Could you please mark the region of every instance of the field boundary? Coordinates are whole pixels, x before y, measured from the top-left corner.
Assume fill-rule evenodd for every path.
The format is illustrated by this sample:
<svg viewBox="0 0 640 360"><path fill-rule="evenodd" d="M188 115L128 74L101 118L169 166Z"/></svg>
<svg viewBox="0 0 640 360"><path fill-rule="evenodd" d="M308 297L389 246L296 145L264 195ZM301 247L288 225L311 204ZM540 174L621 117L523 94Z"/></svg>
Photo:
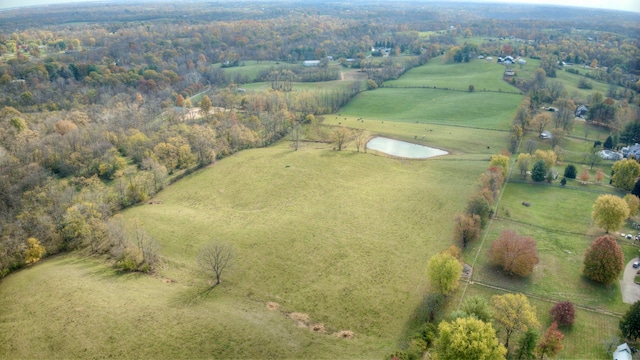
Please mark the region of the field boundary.
<svg viewBox="0 0 640 360"><path fill-rule="evenodd" d="M467 93L482 92L487 92L504 94L519 95L526 95L522 92L498 90L482 89L483 90L475 89L472 91L461 89L457 89L444 87L428 86L408 86L386 85L386 84L381 88L387 88L410 89L424 89L439 90L459 92Z"/></svg>

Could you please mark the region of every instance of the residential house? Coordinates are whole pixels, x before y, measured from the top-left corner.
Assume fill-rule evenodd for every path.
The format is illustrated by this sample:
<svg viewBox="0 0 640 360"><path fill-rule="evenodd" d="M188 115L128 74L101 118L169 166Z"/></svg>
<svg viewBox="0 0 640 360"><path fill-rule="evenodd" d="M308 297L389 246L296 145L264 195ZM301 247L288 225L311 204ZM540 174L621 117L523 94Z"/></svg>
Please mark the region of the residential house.
<svg viewBox="0 0 640 360"><path fill-rule="evenodd" d="M588 113L588 109L586 105L581 105L577 107L575 111L575 116L578 117L583 118Z"/></svg>
<svg viewBox="0 0 640 360"><path fill-rule="evenodd" d="M631 157L638 159L640 158L640 144L637 143L631 146L623 147L621 150L623 156L628 158Z"/></svg>
<svg viewBox="0 0 640 360"><path fill-rule="evenodd" d="M319 66L320 62L320 60L305 60L307 61L303 61L303 66L310 67L315 67Z"/></svg>

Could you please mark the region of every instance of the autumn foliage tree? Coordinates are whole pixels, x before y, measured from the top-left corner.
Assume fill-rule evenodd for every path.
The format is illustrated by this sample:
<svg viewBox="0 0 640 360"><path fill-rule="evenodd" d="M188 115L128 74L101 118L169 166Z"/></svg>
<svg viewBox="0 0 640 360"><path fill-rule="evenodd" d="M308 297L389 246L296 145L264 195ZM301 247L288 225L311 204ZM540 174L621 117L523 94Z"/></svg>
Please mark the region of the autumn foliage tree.
<svg viewBox="0 0 640 360"><path fill-rule="evenodd" d="M44 246L41 245L39 241L35 238L27 238L27 248L24 254L26 264L29 264L37 262L43 257L46 251Z"/></svg>
<svg viewBox="0 0 640 360"><path fill-rule="evenodd" d="M613 172L612 181L612 185L616 187L624 190L629 191L633 190L636 181L640 175L640 164L636 160L632 159L626 159L615 162L612 168Z"/></svg>
<svg viewBox="0 0 640 360"><path fill-rule="evenodd" d="M630 211L626 201L622 198L611 194L605 194L599 196L593 206L592 219L596 224L598 226L604 229L608 233L610 229L614 231L620 228L629 216Z"/></svg>
<svg viewBox="0 0 640 360"><path fill-rule="evenodd" d="M462 248L466 248L469 243L478 239L480 235L480 218L478 215L456 214L454 218L454 237L456 242L460 243Z"/></svg>
<svg viewBox="0 0 640 360"><path fill-rule="evenodd" d="M433 256L429 261L427 274L432 286L436 292L447 296L457 289L462 271L463 267L459 260L447 253L441 253Z"/></svg>
<svg viewBox="0 0 640 360"><path fill-rule="evenodd" d="M585 169L582 170L579 176L579 181L580 179L581 184L585 185L589 180L591 176L589 170L585 168Z"/></svg>
<svg viewBox="0 0 640 360"><path fill-rule="evenodd" d="M555 322L556 322L561 326L570 326L574 323L575 319L575 311L574 307L572 303L568 301L563 301L554 305L550 311L550 314Z"/></svg>
<svg viewBox="0 0 640 360"><path fill-rule="evenodd" d="M640 206L640 199L636 196L632 194L626 194L623 199L625 200L629 209L629 218L630 218L637 215L638 214L638 210Z"/></svg>
<svg viewBox="0 0 640 360"><path fill-rule="evenodd" d="M502 295L496 295L492 297L493 312L496 323L504 330L505 338L505 347L509 350L509 341L512 335L519 332L525 332L531 328L537 328L539 324L535 314L536 310L535 307L531 306L526 296L520 293L516 294L509 293Z"/></svg>
<svg viewBox="0 0 640 360"><path fill-rule="evenodd" d="M435 341L434 348L436 354L439 360L450 360L505 359L506 351L505 347L500 344L496 335L496 332L490 323L486 323L476 318L471 317L469 318L458 318L451 322L442 321L438 327L439 334Z"/></svg>
<svg viewBox="0 0 640 360"><path fill-rule="evenodd" d="M558 324L554 321L546 331L536 349L536 351L542 360L544 356L553 357L557 355L562 348L562 340L564 339L564 335L558 330Z"/></svg>
<svg viewBox="0 0 640 360"><path fill-rule="evenodd" d="M526 236L520 236L513 230L504 230L492 244L489 253L489 257L494 264L503 268L503 270L512 275L527 276L532 272L534 267L539 261L536 243L533 238Z"/></svg>
<svg viewBox="0 0 640 360"><path fill-rule="evenodd" d="M616 280L624 269L624 256L621 248L617 243L614 237L610 235L604 235L597 238L586 251L584 261L583 274L587 277L595 281L609 285Z"/></svg>

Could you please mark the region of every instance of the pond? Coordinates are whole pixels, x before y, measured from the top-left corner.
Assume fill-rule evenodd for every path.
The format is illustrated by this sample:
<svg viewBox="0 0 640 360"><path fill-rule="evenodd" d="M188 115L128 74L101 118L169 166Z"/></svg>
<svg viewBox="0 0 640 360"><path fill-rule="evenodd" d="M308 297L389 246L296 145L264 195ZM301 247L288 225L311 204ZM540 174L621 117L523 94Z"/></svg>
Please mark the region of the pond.
<svg viewBox="0 0 640 360"><path fill-rule="evenodd" d="M381 137L375 137L369 141L366 145L367 148L372 150L379 151L386 154L398 157L414 159L423 159L448 154L447 151L407 142Z"/></svg>

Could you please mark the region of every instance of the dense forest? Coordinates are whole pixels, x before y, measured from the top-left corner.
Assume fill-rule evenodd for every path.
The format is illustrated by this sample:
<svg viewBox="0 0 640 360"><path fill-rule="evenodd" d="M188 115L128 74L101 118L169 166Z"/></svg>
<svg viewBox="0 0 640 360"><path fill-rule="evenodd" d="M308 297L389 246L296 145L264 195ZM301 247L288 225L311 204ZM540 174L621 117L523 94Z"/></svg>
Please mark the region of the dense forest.
<svg viewBox="0 0 640 360"><path fill-rule="evenodd" d="M334 113L362 90L379 86L438 55L450 56L453 61L467 61L471 55L517 55L542 60L545 76L553 78L560 62L589 65L588 78L623 87L601 99L588 99L598 108L591 115L607 125L615 119L616 104L636 104L640 83L640 24L637 14L549 7L430 4L404 2L392 8L383 3L236 2L228 5L198 3L124 4L89 4L81 6L54 6L0 12L0 277L27 264L33 247L44 246L48 255L75 248L125 259L127 255L118 226L109 219L118 210L149 199L172 180L242 149L270 145L304 124L316 125L324 114ZM348 80L348 86L317 91L291 91L294 83L338 80L340 67L359 70L368 81ZM637 110L619 110L627 113L613 129L627 129L626 138L636 137ZM272 62L272 66L253 77L229 70L243 66L246 61ZM540 89L534 83L516 84L522 91L532 91L532 99L553 102L558 96L538 96ZM269 92L245 92L241 85L256 82L271 83ZM331 135L318 130L308 137L314 141L332 141ZM473 36L487 39L477 46L458 41ZM150 269L144 257L132 269ZM320 61L314 68L300 65L304 60ZM507 46L494 39L512 39Z"/></svg>

